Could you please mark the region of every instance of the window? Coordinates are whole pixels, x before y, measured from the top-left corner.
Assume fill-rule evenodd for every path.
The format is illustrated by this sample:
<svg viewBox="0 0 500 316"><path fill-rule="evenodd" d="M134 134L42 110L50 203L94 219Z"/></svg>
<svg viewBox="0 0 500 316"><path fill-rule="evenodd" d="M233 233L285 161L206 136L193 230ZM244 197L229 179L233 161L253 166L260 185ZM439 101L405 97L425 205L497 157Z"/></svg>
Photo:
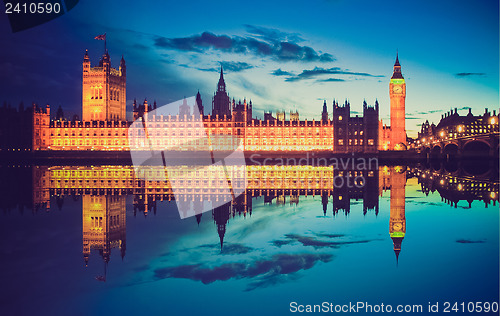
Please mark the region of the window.
<svg viewBox="0 0 500 316"><path fill-rule="evenodd" d="M339 145L344 145L343 139L339 139L338 142Z"/></svg>
<svg viewBox="0 0 500 316"><path fill-rule="evenodd" d="M368 139L368 144L369 146L373 146L374 144L374 140L372 139Z"/></svg>

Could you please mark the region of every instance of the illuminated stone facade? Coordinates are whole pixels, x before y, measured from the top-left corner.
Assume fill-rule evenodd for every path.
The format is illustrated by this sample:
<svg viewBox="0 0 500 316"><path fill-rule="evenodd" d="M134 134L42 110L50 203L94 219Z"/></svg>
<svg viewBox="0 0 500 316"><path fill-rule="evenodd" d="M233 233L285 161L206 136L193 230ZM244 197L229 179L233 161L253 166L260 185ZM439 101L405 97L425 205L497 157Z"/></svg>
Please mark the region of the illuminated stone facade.
<svg viewBox="0 0 500 316"><path fill-rule="evenodd" d="M363 101L363 116L351 116L350 103L346 100L342 106L333 100L331 116L324 102L321 120L299 120L299 111L291 112L287 121L284 111L276 113L276 118L269 112L264 113L264 119L254 119L252 102L230 100L227 93L222 67L216 93L212 100L212 115L205 115L200 94L196 98L196 104L185 104L179 108L179 115L159 116L149 113L156 108L156 101L152 106L145 100L141 105L134 101L133 108L134 119L143 118L148 121L148 133L154 150L160 150L168 146L174 146L180 150L202 150L207 146L199 136L192 134L193 121L202 121L207 135L228 136L219 138L220 142L213 144L221 150L234 148L234 137L243 145L243 150L250 152L286 152L375 153L379 150L391 150L396 138L399 143L406 144L406 133L404 129L404 109L405 85L400 72L399 62L397 60L393 72L401 77L391 79L391 127L384 127L379 119L379 106L377 100L372 107ZM83 80L82 121L50 120L50 109L40 109L34 114L33 150L98 150L110 151L145 150L140 146L129 146L129 137L141 137L142 130L128 130L132 123L125 119L126 77L126 66L122 57L119 70L111 68L110 60L107 52L101 59L99 66L91 68L87 52L83 64ZM197 105L200 117L195 117L192 110ZM402 92L392 86L402 87ZM392 80L403 80L402 84Z"/></svg>
<svg viewBox="0 0 500 316"><path fill-rule="evenodd" d="M483 180L473 180L461 170L454 175L445 171L421 171L398 166L371 166L374 168L341 170L332 166L273 166L251 165L246 168L247 187L245 192L212 211L212 218L217 225L217 230L222 244L228 220L237 214L245 216L252 213L252 197L263 196L264 203L291 204L299 204L299 196L320 196L325 216L331 202L334 216L340 213L349 214L352 199L363 201L363 214L373 210L376 216L379 211L379 196L383 196L385 191L390 190L390 209L389 232L397 258L406 232L405 201L405 189L407 177L417 176L422 186L422 192L426 194L437 189L445 201L456 207L459 200L466 200L470 203L474 200L482 200L486 205L498 203L498 182L489 181L492 174L485 174ZM191 168L187 166L181 166L175 177L175 181L146 181L137 177L132 166L53 166L51 167L33 167L33 196L35 204L48 209L50 197L61 198L65 196L79 197L82 201L83 211L83 255L87 263L91 249L98 250L105 262L109 261L112 247L120 249L121 255L125 256L125 208L125 199L127 195L133 195L133 214L140 213L146 216L150 212L156 213L156 201L171 201L178 199L190 201L194 205L203 201L216 201L221 198L227 198L226 194L221 195L217 184L203 182L205 169L196 175L182 172L182 168ZM241 173L240 167L228 165L228 172L235 174ZM182 187L182 193L174 195L170 185ZM152 167L151 172L162 173L165 169ZM194 217L200 222L202 213Z"/></svg>
<svg viewBox="0 0 500 316"><path fill-rule="evenodd" d="M87 51L84 56L83 67L82 94L82 121L122 121L126 120L126 68L125 61L122 56L119 69L112 68L110 57L107 51L102 57L97 67L91 67L90 60Z"/></svg>

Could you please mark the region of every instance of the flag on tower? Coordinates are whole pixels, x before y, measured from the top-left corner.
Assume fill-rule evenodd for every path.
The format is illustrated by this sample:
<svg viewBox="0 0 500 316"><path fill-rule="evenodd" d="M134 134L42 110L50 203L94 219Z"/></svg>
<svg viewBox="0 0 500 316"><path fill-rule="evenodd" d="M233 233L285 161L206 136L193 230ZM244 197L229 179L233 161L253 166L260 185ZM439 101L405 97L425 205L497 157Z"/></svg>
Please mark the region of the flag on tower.
<svg viewBox="0 0 500 316"><path fill-rule="evenodd" d="M106 40L106 33L104 33L104 34L96 36L95 39L98 40Z"/></svg>

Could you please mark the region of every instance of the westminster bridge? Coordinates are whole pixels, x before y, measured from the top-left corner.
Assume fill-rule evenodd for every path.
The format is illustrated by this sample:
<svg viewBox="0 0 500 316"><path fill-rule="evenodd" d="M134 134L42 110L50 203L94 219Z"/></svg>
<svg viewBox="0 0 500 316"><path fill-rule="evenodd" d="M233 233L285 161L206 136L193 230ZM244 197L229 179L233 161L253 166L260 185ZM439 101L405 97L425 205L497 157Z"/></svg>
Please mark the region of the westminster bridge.
<svg viewBox="0 0 500 316"><path fill-rule="evenodd" d="M418 137L413 144L417 150L428 158L466 158L470 157L477 158L482 158L486 157L498 159L499 145L499 115L497 115L495 109L492 114L486 108L483 115L475 116L471 114L470 108L468 114L464 116L459 115L456 107L454 111L450 111L443 115L441 120L437 126L428 122L422 124L421 132L418 133Z"/></svg>

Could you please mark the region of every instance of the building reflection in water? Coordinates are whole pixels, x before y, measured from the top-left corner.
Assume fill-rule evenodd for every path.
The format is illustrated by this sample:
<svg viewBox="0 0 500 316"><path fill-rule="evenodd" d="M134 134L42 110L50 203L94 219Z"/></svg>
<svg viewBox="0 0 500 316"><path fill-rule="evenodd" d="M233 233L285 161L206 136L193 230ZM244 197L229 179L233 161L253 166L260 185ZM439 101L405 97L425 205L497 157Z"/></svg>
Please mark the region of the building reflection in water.
<svg viewBox="0 0 500 316"><path fill-rule="evenodd" d="M396 256L396 260L398 263L402 242L405 236L406 230L405 203L406 171L406 167L396 166L388 168L384 168L383 173L384 178L388 178L388 183L390 190L390 213L389 230L390 236L393 242L393 248Z"/></svg>
<svg viewBox="0 0 500 316"><path fill-rule="evenodd" d="M125 196L119 195L101 195L94 194L90 195L83 195L82 200L82 232L83 256L87 267L91 250L97 250L104 261L105 266L104 275L96 278L99 280L106 281L106 271L107 265L110 259L111 249L115 248L119 249L123 261L126 250L126 211Z"/></svg>
<svg viewBox="0 0 500 316"><path fill-rule="evenodd" d="M233 200L212 210L212 219L216 224L222 250L227 222L237 215L243 216L252 215L252 201L254 197L263 196L264 203L289 204L298 204L301 196L321 196L323 216L327 214L327 203L333 203L333 217L342 211L347 217L350 212L351 200L363 200L363 214L370 212L379 213L379 198L386 190L390 190L390 210L389 231L397 261L406 232L405 203L405 189L407 178L417 177L423 193L438 191L444 202L456 207L460 200L472 201L481 200L487 205L498 202L498 176L495 178L495 170L479 175L472 175L460 169L450 171L443 167L439 169L425 169L421 167L382 166L373 170L335 170L331 167L305 166L269 166L249 165L247 169L247 191ZM156 212L157 201L173 201L177 198L187 202L182 204L197 209L197 203L219 200L217 190L209 187L190 189L185 180L184 194L174 196L169 182L147 181L135 177L133 166L97 166L93 167L65 166L41 167L33 167L33 198L34 208L50 208L50 196L62 197L70 195L81 195L83 212L83 256L87 265L92 248L98 250L106 266L110 259L110 253L113 248L119 249L123 259L126 248L126 195L133 195L133 212L147 214ZM201 213L194 217L198 225L202 219ZM105 280L105 275L97 279Z"/></svg>

